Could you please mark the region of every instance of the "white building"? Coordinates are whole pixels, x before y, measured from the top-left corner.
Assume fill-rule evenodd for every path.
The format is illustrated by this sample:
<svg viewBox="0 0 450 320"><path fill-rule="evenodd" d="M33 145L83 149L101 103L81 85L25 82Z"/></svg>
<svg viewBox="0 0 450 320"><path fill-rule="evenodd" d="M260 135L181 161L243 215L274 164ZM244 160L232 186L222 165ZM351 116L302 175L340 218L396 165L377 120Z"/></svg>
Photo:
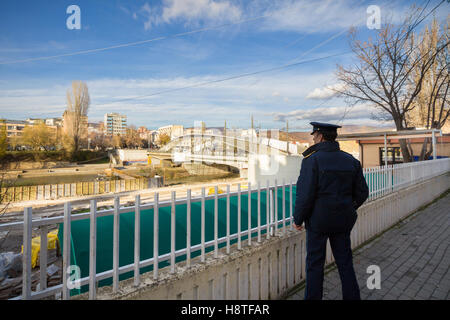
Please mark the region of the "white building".
<svg viewBox="0 0 450 320"><path fill-rule="evenodd" d="M117 113L107 113L104 117L104 123L105 133L108 135L124 135L126 134L127 124L127 119L126 115L122 115Z"/></svg>

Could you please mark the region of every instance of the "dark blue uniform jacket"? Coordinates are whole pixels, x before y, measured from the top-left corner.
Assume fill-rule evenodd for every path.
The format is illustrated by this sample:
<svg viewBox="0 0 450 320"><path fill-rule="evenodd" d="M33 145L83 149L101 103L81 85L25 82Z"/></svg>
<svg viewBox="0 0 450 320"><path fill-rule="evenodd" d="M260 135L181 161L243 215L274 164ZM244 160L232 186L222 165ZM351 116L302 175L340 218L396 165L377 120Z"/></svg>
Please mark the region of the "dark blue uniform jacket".
<svg viewBox="0 0 450 320"><path fill-rule="evenodd" d="M305 151L297 184L294 218L295 224L300 226L304 221L306 229L324 233L338 233L351 231L357 219L356 209L361 206L368 197L369 192L368 187L363 175L360 162L351 155L340 150L338 142L325 141L312 146Z"/></svg>

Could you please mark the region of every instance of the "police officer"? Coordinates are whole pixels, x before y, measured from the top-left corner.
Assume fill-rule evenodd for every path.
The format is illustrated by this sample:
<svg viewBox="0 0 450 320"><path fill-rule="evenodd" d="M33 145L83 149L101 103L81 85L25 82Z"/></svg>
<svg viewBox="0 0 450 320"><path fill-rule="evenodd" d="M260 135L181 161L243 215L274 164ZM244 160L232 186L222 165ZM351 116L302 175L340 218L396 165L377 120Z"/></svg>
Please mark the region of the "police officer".
<svg viewBox="0 0 450 320"><path fill-rule="evenodd" d="M342 286L343 300L360 300L360 292L353 266L350 238L350 233L357 219L357 208L361 206L368 197L368 187L363 175L360 162L351 155L340 150L339 145L335 140L337 136L337 130L340 126L316 122L311 122L313 129L312 133L314 144L303 153L304 158L297 183L295 209L293 215L295 228L300 231L303 229L302 224L305 223L306 233L306 279L305 300L322 299L323 290L324 265L326 254L326 244L329 239L334 258L338 268Z"/></svg>

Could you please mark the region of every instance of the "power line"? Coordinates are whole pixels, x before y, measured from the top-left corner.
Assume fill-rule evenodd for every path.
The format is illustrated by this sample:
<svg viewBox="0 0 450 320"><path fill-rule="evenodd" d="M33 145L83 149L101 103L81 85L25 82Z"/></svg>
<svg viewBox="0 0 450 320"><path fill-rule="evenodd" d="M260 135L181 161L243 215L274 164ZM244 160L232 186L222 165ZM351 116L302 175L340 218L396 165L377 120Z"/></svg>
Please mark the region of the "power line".
<svg viewBox="0 0 450 320"><path fill-rule="evenodd" d="M351 53L351 51L343 52L322 57L316 58L311 59L298 62L286 64L281 66L271 68L257 71L228 77L199 83L193 85L177 88L160 91L145 95L137 96L113 101L112 103L122 102L126 101L133 100L150 97L166 93L188 89L207 85L237 79L259 74L266 73L287 68L308 63L324 60L329 58L343 55ZM107 104L97 104L97 106L105 105Z"/></svg>

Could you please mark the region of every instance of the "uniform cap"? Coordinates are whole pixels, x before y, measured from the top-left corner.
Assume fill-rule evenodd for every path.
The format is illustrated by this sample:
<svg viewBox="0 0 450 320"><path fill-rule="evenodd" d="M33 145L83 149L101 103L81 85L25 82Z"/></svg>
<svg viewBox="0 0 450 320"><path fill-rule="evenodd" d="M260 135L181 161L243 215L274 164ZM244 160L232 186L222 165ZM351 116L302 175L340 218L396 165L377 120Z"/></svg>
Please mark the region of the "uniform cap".
<svg viewBox="0 0 450 320"><path fill-rule="evenodd" d="M337 129L342 127L337 125L324 123L316 122L310 122L310 123L313 127L313 132L312 130L311 135L315 133L314 132L318 131L319 132L337 132Z"/></svg>

